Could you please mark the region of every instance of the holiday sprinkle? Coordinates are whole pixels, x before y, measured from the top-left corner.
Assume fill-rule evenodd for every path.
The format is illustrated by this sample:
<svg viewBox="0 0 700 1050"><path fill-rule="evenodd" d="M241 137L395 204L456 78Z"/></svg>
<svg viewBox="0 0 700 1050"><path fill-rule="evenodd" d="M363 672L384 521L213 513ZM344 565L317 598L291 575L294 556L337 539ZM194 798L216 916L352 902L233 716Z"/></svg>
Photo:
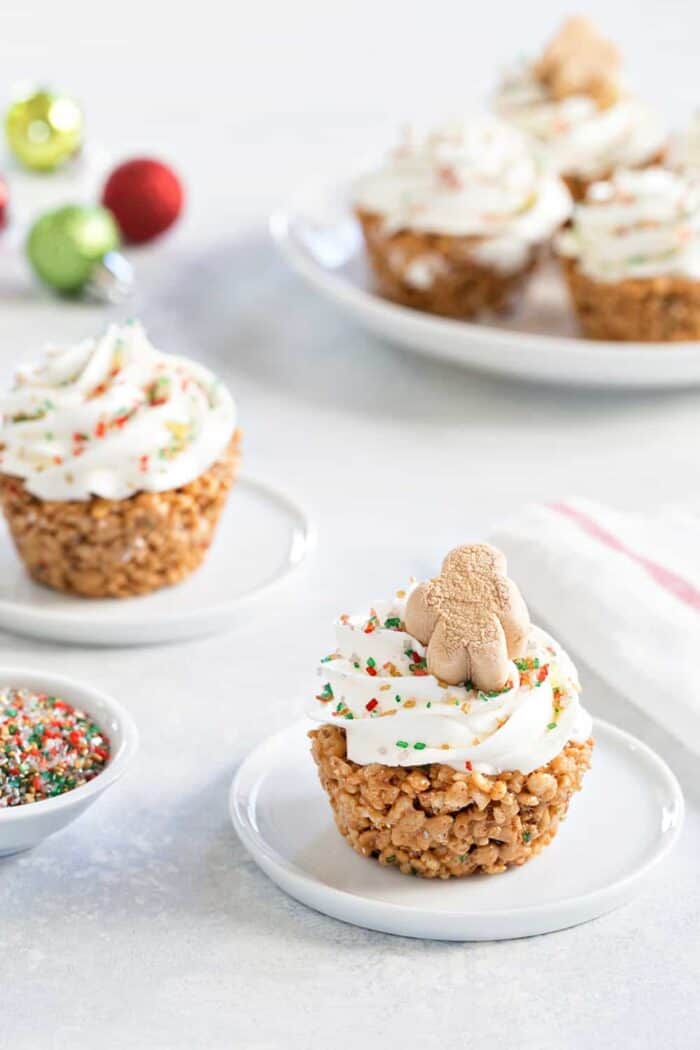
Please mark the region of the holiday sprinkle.
<svg viewBox="0 0 700 1050"><path fill-rule="evenodd" d="M15 806L55 797L89 782L105 768L110 754L109 740L89 715L57 697L24 689L3 688L0 692L0 808Z"/></svg>

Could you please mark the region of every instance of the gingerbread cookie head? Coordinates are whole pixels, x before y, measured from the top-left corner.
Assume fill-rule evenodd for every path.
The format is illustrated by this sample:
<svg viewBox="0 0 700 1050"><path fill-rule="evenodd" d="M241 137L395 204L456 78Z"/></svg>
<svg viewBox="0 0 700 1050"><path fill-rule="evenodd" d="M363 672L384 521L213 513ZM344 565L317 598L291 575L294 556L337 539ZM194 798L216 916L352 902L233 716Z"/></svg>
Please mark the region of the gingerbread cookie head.
<svg viewBox="0 0 700 1050"><path fill-rule="evenodd" d="M427 647L427 667L429 672L445 682L455 685L471 680L476 687L485 691L498 690L506 685L511 669L510 661L524 655L530 627L528 610L518 588L506 575L506 558L501 552L486 544L472 544L455 548L445 558L439 575L415 588L408 599L405 615L406 631Z"/></svg>
<svg viewBox="0 0 700 1050"><path fill-rule="evenodd" d="M616 102L620 92L620 58L618 50L612 42L601 36L592 24L585 18L578 16L567 20L534 66L534 74L553 99L558 100L575 95L587 96L595 100L601 109L606 108Z"/></svg>

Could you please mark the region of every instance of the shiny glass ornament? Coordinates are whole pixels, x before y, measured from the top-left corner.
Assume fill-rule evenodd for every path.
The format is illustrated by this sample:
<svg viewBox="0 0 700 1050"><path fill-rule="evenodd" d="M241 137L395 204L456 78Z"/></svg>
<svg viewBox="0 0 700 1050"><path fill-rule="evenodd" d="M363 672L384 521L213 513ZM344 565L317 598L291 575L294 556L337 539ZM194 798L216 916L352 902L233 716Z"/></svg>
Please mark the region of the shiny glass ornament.
<svg viewBox="0 0 700 1050"><path fill-rule="evenodd" d="M6 137L11 151L25 167L37 171L51 171L64 163L77 152L82 142L83 132L83 115L77 103L69 97L44 90L39 90L16 100L7 111L5 122Z"/></svg>
<svg viewBox="0 0 700 1050"><path fill-rule="evenodd" d="M34 222L27 240L27 257L35 272L43 282L56 291L75 295L86 292L100 298L113 300L117 295L125 294L131 281L130 268L117 252L120 242L119 231L109 210L98 206L69 205L47 212Z"/></svg>

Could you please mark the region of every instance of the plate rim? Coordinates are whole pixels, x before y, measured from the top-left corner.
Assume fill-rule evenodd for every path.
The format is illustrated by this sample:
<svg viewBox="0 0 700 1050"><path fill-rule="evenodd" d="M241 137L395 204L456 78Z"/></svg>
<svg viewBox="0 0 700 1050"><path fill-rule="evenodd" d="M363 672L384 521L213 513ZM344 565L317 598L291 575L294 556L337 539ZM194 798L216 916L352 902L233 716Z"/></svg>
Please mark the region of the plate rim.
<svg viewBox="0 0 700 1050"><path fill-rule="evenodd" d="M262 584L226 601L191 610L170 612L155 616L149 612L134 618L135 605L143 596L113 600L115 609L123 609L125 615L115 620L102 622L99 627L120 630L128 620L129 633L156 624L158 629L194 627L206 620L222 616L226 617L267 595L285 582L303 566L317 545L318 531L314 517L302 502L274 483L258 475L242 472L236 480L233 493L240 485L273 498L297 519L303 540L300 555L289 560L280 573ZM90 625L90 612L95 607L90 599L85 599L85 605L68 612L33 606L31 602L21 603L0 597L0 628L12 634L66 642L64 629L80 629ZM93 642L82 637L80 644L111 647L139 644L122 640ZM141 644L154 644L151 636L147 637ZM173 634L173 640L181 639L183 634ZM12 542L8 532L8 542Z"/></svg>
<svg viewBox="0 0 700 1050"><path fill-rule="evenodd" d="M232 780L228 796L229 815L237 835L252 858L280 889L293 896L266 868L257 855L262 854L270 868L310 889L321 890L323 895L342 904L367 909L371 912L388 912L397 917L411 916L415 919L424 919L428 916L442 923L455 919L464 924L470 922L504 922L510 919L556 917L595 899L602 905L592 914L543 928L540 933L551 932L591 920L617 907L625 901L617 899L632 885L641 885L650 873L674 849L683 830L685 818L685 800L679 781L665 760L646 743L627 731L603 719L593 718L594 737L599 731L633 751L641 752L654 767L670 790L673 800L674 823L662 842L637 870L587 894L564 898L555 902L529 906L499 909L485 913L449 910L429 911L408 905L378 900L331 886L311 876L281 855L254 831L250 822L241 817L257 800L258 788L248 797L242 787L243 780L263 750L290 734L313 727L317 724L308 719L299 720L260 741L243 759ZM461 935L440 938L449 940L512 939L531 934L516 933L510 934L490 934L486 937ZM295 897L304 905L336 919L358 925L365 925L347 917L347 907L343 915L327 912L299 897ZM379 926L364 926L396 935L386 924ZM439 939L435 932L429 935L409 933L403 935Z"/></svg>
<svg viewBox="0 0 700 1050"><path fill-rule="evenodd" d="M294 232L295 223L302 217L294 201L301 195L297 194L288 205L279 207L269 215L268 226L270 235L287 264L314 288L329 297L353 316L381 329L384 334L400 325L408 334L402 340L412 351L457 362L462 365L517 377L519 373L481 359L474 361L463 356L468 345L496 349L517 361L522 351L537 353L543 365L564 358L574 359L577 367L587 363L603 366L607 361L619 362L624 358L632 373L623 379L611 379L603 374L571 377L564 374L554 374L549 378L553 384L572 383L615 389L673 388L700 382L700 378L657 376L636 377L631 371L635 362L653 362L655 366L672 361L700 366L700 341L642 343L598 340L547 333L524 332L428 314L390 301L369 292L317 261L303 246ZM457 348L428 351L419 345L438 331ZM331 193L332 184L325 184L325 194Z"/></svg>

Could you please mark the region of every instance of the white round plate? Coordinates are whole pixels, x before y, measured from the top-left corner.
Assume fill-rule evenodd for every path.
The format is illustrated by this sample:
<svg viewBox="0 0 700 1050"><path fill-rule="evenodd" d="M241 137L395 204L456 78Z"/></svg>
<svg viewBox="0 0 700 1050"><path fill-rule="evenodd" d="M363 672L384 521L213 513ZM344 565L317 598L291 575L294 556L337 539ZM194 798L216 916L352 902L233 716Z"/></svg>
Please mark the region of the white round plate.
<svg viewBox="0 0 700 1050"><path fill-rule="evenodd" d="M473 323L440 318L388 302L374 293L363 249L361 232L347 204L347 188L310 189L300 195L289 209L271 216L271 232L285 259L309 283L373 333L413 351L494 373L528 381L609 388L677 388L700 383L700 343L620 343L588 340L579 336L569 308L566 289L554 263L542 268L533 278L517 311L505 318L486 323Z"/></svg>
<svg viewBox="0 0 700 1050"><path fill-rule="evenodd" d="M235 776L230 793L230 810L236 832L262 870L287 893L312 908L355 925L399 935L447 940L509 939L554 931L588 921L625 903L637 892L644 878L669 851L680 834L684 808L681 790L669 768L652 750L627 733L602 721L595 721L595 756L581 793L572 800L569 816L551 845L525 865L496 876L475 876L447 881L414 879L357 855L336 831L327 799L319 785L306 734L312 723L299 723L269 738L248 756Z"/></svg>
<svg viewBox="0 0 700 1050"><path fill-rule="evenodd" d="M91 645L133 645L165 642L223 631L233 626L242 609L283 579L303 561L313 541L313 530L304 511L285 495L259 480L243 477L235 483L204 566L182 583L142 597L123 599L88 599L62 594L32 582L18 559L5 526L0 532L0 628L43 639Z"/></svg>

